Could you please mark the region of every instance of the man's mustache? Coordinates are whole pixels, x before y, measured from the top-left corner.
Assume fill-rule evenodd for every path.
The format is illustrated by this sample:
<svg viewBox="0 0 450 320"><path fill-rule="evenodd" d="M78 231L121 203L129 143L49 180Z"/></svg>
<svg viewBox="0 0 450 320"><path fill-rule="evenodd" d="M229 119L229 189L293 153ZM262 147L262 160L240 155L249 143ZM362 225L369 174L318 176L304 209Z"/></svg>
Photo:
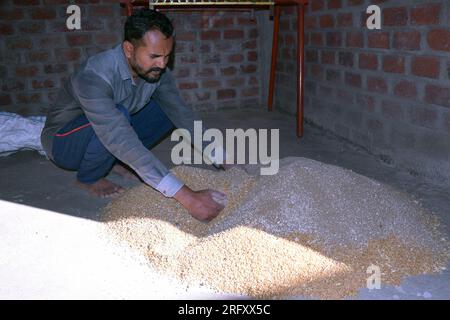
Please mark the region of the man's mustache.
<svg viewBox="0 0 450 320"><path fill-rule="evenodd" d="M150 69L146 72L149 73L155 71L160 73L163 72L164 69L158 68L159 67L155 67Z"/></svg>

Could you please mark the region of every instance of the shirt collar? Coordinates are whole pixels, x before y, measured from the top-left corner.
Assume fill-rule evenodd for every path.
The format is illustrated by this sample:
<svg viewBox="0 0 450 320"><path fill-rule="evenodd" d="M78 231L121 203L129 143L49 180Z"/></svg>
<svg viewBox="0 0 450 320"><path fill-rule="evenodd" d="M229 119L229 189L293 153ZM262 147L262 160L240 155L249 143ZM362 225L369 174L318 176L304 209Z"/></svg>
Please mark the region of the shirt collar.
<svg viewBox="0 0 450 320"><path fill-rule="evenodd" d="M123 50L122 43L118 45L117 45L114 49L118 58L119 72L123 80L127 80L130 79L133 85L137 85L136 84L131 74L126 57Z"/></svg>

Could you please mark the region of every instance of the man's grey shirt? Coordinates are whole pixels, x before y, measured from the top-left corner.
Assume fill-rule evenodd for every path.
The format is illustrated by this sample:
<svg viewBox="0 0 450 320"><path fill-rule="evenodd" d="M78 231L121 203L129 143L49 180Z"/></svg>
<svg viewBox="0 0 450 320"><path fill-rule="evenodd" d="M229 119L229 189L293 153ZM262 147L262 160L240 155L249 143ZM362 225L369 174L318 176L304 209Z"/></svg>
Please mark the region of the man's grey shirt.
<svg viewBox="0 0 450 320"><path fill-rule="evenodd" d="M184 128L188 130L193 138L194 120L200 120L199 116L181 98L170 70L167 67L157 83L150 83L140 78L135 82L132 76L121 44L110 50L99 53L91 57L81 65L79 71L72 75L61 89L52 107L49 111L41 137L42 143L48 157L52 158L52 144L54 135L66 124L84 113L91 124L93 129L101 142L111 154L134 169L144 182L158 190L167 196L171 196L179 190L183 184L175 178L163 164L140 141L124 114L116 108L116 104L122 104L132 115L142 109L152 98L157 102L163 111L177 128Z"/></svg>

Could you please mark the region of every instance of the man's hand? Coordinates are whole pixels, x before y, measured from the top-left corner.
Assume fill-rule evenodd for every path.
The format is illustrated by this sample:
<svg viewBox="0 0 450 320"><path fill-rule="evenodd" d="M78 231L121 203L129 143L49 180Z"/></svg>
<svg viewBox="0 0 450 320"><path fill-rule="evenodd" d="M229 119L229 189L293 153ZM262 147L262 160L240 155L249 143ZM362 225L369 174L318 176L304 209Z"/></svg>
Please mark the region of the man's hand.
<svg viewBox="0 0 450 320"><path fill-rule="evenodd" d="M226 199L226 195L220 192L212 190L208 190L194 191L187 186L183 186L174 196L175 199L182 204L195 219L202 221L209 221L215 218L220 212L224 207L224 205L219 203L224 201Z"/></svg>

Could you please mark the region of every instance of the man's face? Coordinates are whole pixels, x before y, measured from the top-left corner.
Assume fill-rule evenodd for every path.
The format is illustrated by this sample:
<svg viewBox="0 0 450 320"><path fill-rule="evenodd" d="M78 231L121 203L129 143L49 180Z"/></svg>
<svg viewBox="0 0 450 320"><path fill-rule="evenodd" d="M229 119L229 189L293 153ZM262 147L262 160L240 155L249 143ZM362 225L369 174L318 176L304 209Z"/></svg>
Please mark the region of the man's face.
<svg viewBox="0 0 450 320"><path fill-rule="evenodd" d="M127 58L130 67L134 76L138 76L151 83L157 82L164 71L169 60L169 57L173 48L173 37L167 38L158 30L153 30L145 33L141 41L140 45L134 45L126 40L123 45L125 54Z"/></svg>

